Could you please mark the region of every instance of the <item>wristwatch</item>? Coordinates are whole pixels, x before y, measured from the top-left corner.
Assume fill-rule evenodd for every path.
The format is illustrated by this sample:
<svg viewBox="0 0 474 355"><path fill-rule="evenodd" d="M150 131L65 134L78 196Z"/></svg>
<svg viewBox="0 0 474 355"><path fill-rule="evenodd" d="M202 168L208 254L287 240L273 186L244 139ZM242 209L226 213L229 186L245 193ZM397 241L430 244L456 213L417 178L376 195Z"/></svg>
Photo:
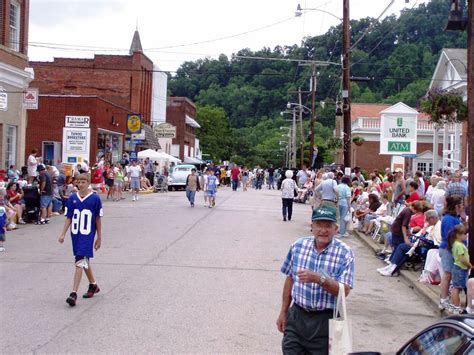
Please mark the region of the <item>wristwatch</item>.
<svg viewBox="0 0 474 355"><path fill-rule="evenodd" d="M318 283L321 286L323 286L327 279L327 275L323 273L319 274L321 275Z"/></svg>

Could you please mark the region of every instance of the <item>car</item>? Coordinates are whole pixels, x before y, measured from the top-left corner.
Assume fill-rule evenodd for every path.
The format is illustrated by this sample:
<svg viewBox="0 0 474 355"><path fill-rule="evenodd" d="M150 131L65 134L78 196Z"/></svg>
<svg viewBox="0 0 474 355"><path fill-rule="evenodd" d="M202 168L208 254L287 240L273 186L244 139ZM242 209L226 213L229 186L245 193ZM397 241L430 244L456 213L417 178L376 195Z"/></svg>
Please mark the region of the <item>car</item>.
<svg viewBox="0 0 474 355"><path fill-rule="evenodd" d="M431 325L416 335L405 344L397 353L401 355L434 354L459 354L474 355L474 315L457 315L444 318Z"/></svg>
<svg viewBox="0 0 474 355"><path fill-rule="evenodd" d="M168 188L171 190L184 189L186 185L187 176L191 174L191 170L197 168L191 164L180 164L175 166L170 169L170 174L168 180Z"/></svg>

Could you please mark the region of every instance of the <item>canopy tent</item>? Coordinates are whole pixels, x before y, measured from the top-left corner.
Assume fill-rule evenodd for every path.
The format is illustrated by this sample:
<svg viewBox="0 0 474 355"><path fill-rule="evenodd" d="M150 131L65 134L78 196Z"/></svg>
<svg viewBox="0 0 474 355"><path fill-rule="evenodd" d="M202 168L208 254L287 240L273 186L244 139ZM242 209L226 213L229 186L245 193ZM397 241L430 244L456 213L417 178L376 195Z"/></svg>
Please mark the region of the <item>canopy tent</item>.
<svg viewBox="0 0 474 355"><path fill-rule="evenodd" d="M183 162L179 159L171 155L164 152L158 152L163 160L168 160L174 163L180 163Z"/></svg>
<svg viewBox="0 0 474 355"><path fill-rule="evenodd" d="M184 163L193 164L205 164L205 162L199 159L198 158L185 156L184 159Z"/></svg>
<svg viewBox="0 0 474 355"><path fill-rule="evenodd" d="M148 149L138 152L138 158L143 159L148 158L151 160L164 160L164 159L161 154L153 149Z"/></svg>

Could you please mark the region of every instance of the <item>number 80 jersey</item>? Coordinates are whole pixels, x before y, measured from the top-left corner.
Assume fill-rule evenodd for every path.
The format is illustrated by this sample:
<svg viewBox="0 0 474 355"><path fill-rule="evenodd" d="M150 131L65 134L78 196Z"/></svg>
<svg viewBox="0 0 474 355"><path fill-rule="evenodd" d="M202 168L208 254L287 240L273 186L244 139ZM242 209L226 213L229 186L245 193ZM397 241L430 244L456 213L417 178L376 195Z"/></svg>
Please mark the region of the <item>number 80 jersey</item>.
<svg viewBox="0 0 474 355"><path fill-rule="evenodd" d="M100 197L95 192L91 192L83 198L80 197L78 193L74 193L66 202L65 211L65 217L71 219L71 235L74 255L77 256L93 257L93 247L96 231L96 218L104 216Z"/></svg>

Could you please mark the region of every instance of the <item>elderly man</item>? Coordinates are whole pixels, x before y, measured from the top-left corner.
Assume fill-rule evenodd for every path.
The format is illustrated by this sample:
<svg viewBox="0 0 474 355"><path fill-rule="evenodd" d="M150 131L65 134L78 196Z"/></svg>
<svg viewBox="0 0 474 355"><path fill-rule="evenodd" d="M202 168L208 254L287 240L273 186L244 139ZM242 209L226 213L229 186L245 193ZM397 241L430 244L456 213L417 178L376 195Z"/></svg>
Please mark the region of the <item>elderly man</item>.
<svg viewBox="0 0 474 355"><path fill-rule="evenodd" d="M328 204L336 207L339 197L339 195L337 183L334 179L334 172L329 172L326 179L325 179L316 187L315 192L321 195L322 204Z"/></svg>
<svg viewBox="0 0 474 355"><path fill-rule="evenodd" d="M330 205L323 205L313 210L312 225L313 236L301 238L292 244L281 270L287 276L283 287L281 311L276 323L279 331L284 333L282 348L284 354L316 353L321 354L328 354L328 325L337 301L340 283L344 284L346 296L353 286L354 274L354 255L349 246L334 237L338 231L336 208Z"/></svg>

